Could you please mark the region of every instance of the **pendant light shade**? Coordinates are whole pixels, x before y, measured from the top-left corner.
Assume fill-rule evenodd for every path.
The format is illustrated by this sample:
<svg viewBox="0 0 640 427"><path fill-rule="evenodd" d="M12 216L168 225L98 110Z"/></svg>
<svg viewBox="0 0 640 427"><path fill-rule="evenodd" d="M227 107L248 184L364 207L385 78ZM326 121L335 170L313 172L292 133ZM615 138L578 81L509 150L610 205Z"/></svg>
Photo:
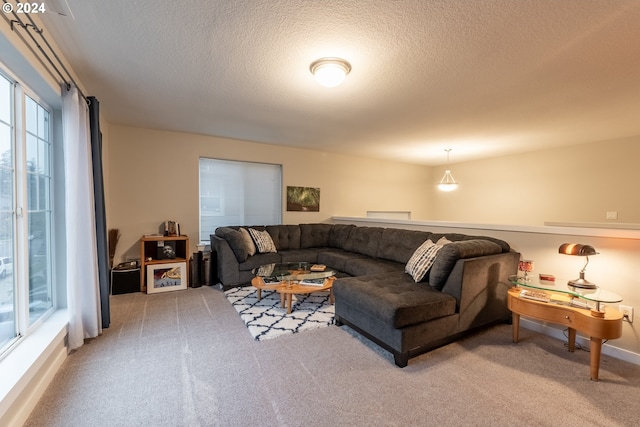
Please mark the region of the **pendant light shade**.
<svg viewBox="0 0 640 427"><path fill-rule="evenodd" d="M454 190L458 188L458 184L453 177L449 168L449 152L453 149L444 149L447 153L447 168L443 177L440 182L438 186L439 190L449 192Z"/></svg>

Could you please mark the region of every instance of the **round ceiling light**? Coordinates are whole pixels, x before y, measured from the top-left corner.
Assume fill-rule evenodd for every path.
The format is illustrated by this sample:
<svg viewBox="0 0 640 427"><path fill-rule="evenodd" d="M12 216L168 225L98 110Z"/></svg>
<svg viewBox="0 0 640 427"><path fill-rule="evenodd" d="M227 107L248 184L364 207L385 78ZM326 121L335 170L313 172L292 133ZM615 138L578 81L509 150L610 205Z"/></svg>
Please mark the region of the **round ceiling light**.
<svg viewBox="0 0 640 427"><path fill-rule="evenodd" d="M351 65L345 60L338 58L322 58L313 62L310 66L310 70L319 84L326 87L335 87L343 83L347 75L351 70Z"/></svg>

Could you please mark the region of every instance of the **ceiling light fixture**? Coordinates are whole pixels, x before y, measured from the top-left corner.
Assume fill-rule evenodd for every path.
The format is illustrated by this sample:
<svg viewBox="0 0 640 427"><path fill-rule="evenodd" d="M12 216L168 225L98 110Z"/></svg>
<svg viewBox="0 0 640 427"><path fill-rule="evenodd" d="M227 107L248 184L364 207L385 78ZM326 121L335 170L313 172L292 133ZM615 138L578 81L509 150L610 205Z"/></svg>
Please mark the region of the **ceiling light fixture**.
<svg viewBox="0 0 640 427"><path fill-rule="evenodd" d="M450 171L449 166L449 153L452 149L444 149L447 153L447 168L443 177L438 186L439 190L448 192L455 190L458 186L458 184L453 177Z"/></svg>
<svg viewBox="0 0 640 427"><path fill-rule="evenodd" d="M310 70L319 84L326 87L335 87L343 83L347 75L351 70L351 65L345 60L338 58L322 58L311 63Z"/></svg>

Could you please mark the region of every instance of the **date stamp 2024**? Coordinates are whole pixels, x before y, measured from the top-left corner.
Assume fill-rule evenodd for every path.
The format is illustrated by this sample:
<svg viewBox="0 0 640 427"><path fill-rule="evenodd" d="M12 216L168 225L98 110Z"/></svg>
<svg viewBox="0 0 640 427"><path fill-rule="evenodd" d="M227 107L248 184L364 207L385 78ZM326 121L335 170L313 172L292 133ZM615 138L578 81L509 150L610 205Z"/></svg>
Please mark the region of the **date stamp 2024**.
<svg viewBox="0 0 640 427"><path fill-rule="evenodd" d="M42 14L46 12L46 6L44 2L34 2L28 3L18 3L14 5L10 3L4 3L2 6L2 11L7 14L13 13L20 14Z"/></svg>

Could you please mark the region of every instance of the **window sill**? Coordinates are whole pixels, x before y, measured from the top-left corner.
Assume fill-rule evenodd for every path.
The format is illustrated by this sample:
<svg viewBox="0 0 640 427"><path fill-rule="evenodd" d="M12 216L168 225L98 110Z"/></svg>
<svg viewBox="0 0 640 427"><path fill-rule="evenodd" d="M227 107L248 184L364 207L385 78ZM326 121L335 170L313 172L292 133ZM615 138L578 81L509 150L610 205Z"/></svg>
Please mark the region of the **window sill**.
<svg viewBox="0 0 640 427"><path fill-rule="evenodd" d="M0 425L11 425L11 419L26 418L53 376L66 357L67 353L65 341L67 335L68 317L66 309L56 311L34 331L18 343L0 362L0 414Z"/></svg>

